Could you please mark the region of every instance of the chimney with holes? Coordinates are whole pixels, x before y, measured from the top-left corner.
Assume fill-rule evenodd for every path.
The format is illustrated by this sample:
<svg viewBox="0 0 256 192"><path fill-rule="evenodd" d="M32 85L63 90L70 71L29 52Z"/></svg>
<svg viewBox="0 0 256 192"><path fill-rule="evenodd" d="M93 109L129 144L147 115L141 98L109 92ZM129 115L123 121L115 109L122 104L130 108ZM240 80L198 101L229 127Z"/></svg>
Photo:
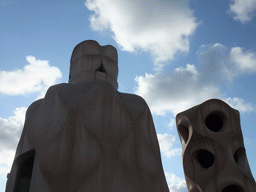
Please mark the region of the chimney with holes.
<svg viewBox="0 0 256 192"><path fill-rule="evenodd" d="M211 99L199 105L180 113L176 117L176 123L183 150L182 149L183 166L188 189L189 192L256 192L256 184L251 172L246 155L240 123L239 111L232 108L223 101L216 99Z"/></svg>

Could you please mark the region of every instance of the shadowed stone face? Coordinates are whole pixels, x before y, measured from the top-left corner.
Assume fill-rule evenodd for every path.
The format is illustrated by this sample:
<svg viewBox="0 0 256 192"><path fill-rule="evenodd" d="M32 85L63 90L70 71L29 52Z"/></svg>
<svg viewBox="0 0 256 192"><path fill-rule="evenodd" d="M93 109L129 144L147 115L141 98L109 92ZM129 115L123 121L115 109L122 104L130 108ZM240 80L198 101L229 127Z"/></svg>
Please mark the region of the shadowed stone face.
<svg viewBox="0 0 256 192"><path fill-rule="evenodd" d="M31 192L114 192L165 192L169 191L163 171L158 141L150 111L145 101L140 96L117 92L117 77L118 73L116 48L109 46L100 46L97 42L89 40L78 44L74 49L71 60L69 83L64 83L52 86L48 89L44 98L35 102L28 108L24 127L11 172L8 179L6 192L20 191L24 186ZM23 160L30 166L19 163L19 158L30 151L34 151L33 158Z"/></svg>
<svg viewBox="0 0 256 192"><path fill-rule="evenodd" d="M73 51L70 63L70 72L69 83L74 84L80 83L86 81L109 81L117 90L118 86L117 80L118 74L118 60L117 51L112 45L100 46L96 41L90 40L82 42L75 47Z"/></svg>
<svg viewBox="0 0 256 192"><path fill-rule="evenodd" d="M256 192L256 185L248 163L244 146L242 133L240 125L240 121L239 112L220 100L213 99L180 113L176 117L176 122L179 135L182 145L183 151L182 155L183 159L183 166L186 180L189 192L226 192L230 191L235 192Z"/></svg>

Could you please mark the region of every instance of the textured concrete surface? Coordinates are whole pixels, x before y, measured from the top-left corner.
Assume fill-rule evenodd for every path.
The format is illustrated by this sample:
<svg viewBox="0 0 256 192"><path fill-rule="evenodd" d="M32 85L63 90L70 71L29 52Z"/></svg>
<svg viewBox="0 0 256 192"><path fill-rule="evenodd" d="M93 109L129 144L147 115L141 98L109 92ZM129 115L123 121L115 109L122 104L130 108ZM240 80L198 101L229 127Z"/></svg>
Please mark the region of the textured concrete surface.
<svg viewBox="0 0 256 192"><path fill-rule="evenodd" d="M180 113L176 117L176 123L183 150L182 155L184 172L189 192L256 192L256 186L255 181L251 173L250 168L248 163L244 146L242 133L240 125L240 119L239 112L220 100L213 99Z"/></svg>
<svg viewBox="0 0 256 192"><path fill-rule="evenodd" d="M110 45L101 46L95 41L86 41L77 45L72 53L69 83L58 84L49 88L44 98L33 103L27 110L25 123L21 138L17 148L15 159L8 179L6 192L20 191L41 192L156 192L165 192L169 191L163 171L159 146L150 110L144 100L136 95L121 93L117 91L117 78L118 70L116 49Z"/></svg>

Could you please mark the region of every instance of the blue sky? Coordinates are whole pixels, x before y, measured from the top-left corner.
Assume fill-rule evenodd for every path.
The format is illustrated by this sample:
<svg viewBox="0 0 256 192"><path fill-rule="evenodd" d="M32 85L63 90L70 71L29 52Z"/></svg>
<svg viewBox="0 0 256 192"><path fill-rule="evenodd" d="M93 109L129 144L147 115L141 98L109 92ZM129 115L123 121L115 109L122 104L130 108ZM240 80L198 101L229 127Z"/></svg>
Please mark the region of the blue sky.
<svg viewBox="0 0 256 192"><path fill-rule="evenodd" d="M158 1L134 0L120 0L54 1L46 0L42 1L28 0L1 0L0 5L0 133L0 192L5 191L6 175L10 170L16 148L23 126L26 109L32 102L44 96L45 92L51 85L68 81L70 56L75 45L82 41L92 39L97 41L102 45L110 44L117 48L119 60L119 91L141 95L146 101L151 109L160 145L164 169L171 192L183 192L187 191L184 179L181 157L181 146L175 126L175 114L201 103L210 98L219 98L240 111L242 128L247 155L253 176L256 176L255 150L256 144L256 101L255 97L256 87L255 83L256 73L256 19L255 21L256 0L207 1L195 0L162 0Z"/></svg>

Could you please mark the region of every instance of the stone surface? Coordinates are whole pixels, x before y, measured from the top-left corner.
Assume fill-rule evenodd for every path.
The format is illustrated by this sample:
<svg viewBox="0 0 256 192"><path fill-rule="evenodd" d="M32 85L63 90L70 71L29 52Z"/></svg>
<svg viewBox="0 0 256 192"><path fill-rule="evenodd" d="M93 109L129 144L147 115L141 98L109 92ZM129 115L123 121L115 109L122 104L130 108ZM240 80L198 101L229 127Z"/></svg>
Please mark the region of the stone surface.
<svg viewBox="0 0 256 192"><path fill-rule="evenodd" d="M27 110L25 123L21 138L17 148L15 159L8 179L6 192L20 191L41 192L155 192L165 192L169 191L163 171L158 142L150 110L144 100L136 95L121 93L117 91L117 76L118 72L117 59L117 52L115 48L109 45L101 46L95 41L83 41L75 47L71 60L69 83L58 84L49 88L44 98L33 103Z"/></svg>
<svg viewBox="0 0 256 192"><path fill-rule="evenodd" d="M256 186L255 181L251 173L250 168L248 163L244 146L242 133L240 125L240 119L239 112L220 100L213 99L180 113L176 117L176 123L183 150L182 154L185 177L189 192L256 192Z"/></svg>

